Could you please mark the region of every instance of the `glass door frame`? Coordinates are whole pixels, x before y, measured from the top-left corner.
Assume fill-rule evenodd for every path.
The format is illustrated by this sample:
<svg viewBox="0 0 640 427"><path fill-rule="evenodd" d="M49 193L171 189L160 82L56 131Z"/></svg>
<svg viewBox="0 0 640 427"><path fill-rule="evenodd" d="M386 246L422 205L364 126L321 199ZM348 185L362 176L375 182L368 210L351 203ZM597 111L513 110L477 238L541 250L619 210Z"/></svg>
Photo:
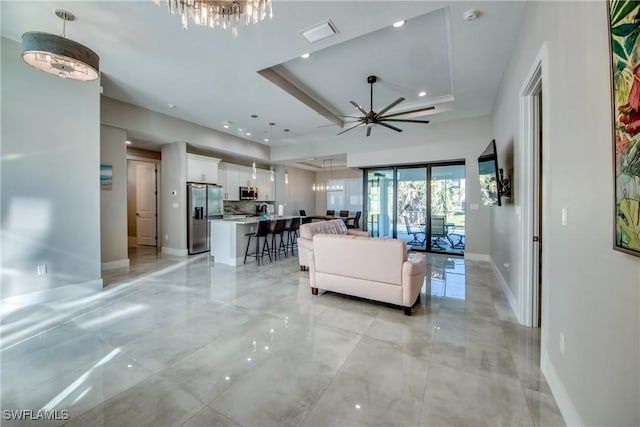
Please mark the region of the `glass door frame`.
<svg viewBox="0 0 640 427"><path fill-rule="evenodd" d="M432 177L432 168L442 166L461 166L465 167L465 177L466 175L466 159L437 162L408 164L386 165L361 168L363 172L363 230L368 231L369 220L368 222L370 206L369 207L368 176L370 171L392 171L393 181L393 191L392 204L393 208L392 229L392 238L397 239L398 217L397 207L398 193L398 170L418 168L426 168L426 189L425 244L425 249L417 248L411 249L420 252L439 253L449 255L461 255L460 253L439 251L433 251L431 247L432 242L431 237L431 228L430 224L432 203L431 185Z"/></svg>

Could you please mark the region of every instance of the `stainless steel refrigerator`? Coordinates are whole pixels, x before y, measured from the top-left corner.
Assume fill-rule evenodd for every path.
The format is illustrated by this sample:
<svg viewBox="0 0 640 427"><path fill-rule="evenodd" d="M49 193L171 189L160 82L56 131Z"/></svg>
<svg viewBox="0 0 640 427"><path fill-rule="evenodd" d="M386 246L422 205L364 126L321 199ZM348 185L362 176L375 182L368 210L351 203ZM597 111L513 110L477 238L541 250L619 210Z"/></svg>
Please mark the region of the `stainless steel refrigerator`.
<svg viewBox="0 0 640 427"><path fill-rule="evenodd" d="M209 220L214 219L218 219L223 217L223 187L212 184L198 183L189 182L187 185L187 222L188 254L195 254L210 251L210 229Z"/></svg>

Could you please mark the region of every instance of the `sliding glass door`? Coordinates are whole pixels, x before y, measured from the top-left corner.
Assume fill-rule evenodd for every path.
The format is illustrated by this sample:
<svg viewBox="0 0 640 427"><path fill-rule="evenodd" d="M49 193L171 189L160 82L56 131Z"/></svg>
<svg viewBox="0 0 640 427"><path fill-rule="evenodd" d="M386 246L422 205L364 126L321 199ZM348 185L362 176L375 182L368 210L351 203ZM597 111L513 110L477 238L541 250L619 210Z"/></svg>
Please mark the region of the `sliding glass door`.
<svg viewBox="0 0 640 427"><path fill-rule="evenodd" d="M365 209L366 227L374 237L395 237L394 230L394 220L393 201L395 196L394 173L394 169L378 169L371 170L364 174L366 181L366 195L367 204Z"/></svg>
<svg viewBox="0 0 640 427"><path fill-rule="evenodd" d="M405 168L397 168L397 217L396 237L407 242L407 244L415 249L422 250L426 250L428 241L425 228L427 215L427 167L407 167Z"/></svg>
<svg viewBox="0 0 640 427"><path fill-rule="evenodd" d="M431 252L464 253L465 234L465 174L464 165L456 164L437 166L431 166L430 197L430 228Z"/></svg>
<svg viewBox="0 0 640 427"><path fill-rule="evenodd" d="M366 228L375 237L397 238L403 240L414 250L460 254L464 254L465 236L465 166L462 161L443 164L409 165L364 170Z"/></svg>

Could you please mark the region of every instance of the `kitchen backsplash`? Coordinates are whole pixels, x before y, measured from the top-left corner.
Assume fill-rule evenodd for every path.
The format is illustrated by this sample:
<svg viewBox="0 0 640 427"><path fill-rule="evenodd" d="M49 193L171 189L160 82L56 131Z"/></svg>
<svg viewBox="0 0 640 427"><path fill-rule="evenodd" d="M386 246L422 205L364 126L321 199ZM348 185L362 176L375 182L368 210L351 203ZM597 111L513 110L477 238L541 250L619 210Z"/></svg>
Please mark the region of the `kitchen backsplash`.
<svg viewBox="0 0 640 427"><path fill-rule="evenodd" d="M256 215L256 208L263 202L249 201L224 201L224 215Z"/></svg>

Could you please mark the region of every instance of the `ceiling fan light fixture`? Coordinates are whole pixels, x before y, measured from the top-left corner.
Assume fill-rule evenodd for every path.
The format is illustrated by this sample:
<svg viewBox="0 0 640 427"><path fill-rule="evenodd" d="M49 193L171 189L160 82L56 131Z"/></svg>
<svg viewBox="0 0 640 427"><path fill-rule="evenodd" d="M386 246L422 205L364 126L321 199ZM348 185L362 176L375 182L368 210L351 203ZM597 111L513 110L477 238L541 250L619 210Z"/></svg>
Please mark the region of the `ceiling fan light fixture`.
<svg viewBox="0 0 640 427"><path fill-rule="evenodd" d="M62 36L41 32L27 32L22 35L22 57L25 62L36 69L66 79L85 81L96 80L99 76L99 57L94 51L79 43L65 37L66 22L75 20L75 16L69 12L56 9L55 13L63 22L63 31Z"/></svg>
<svg viewBox="0 0 640 427"><path fill-rule="evenodd" d="M418 94L419 97L423 97L427 95L427 92L425 91L420 91Z"/></svg>

